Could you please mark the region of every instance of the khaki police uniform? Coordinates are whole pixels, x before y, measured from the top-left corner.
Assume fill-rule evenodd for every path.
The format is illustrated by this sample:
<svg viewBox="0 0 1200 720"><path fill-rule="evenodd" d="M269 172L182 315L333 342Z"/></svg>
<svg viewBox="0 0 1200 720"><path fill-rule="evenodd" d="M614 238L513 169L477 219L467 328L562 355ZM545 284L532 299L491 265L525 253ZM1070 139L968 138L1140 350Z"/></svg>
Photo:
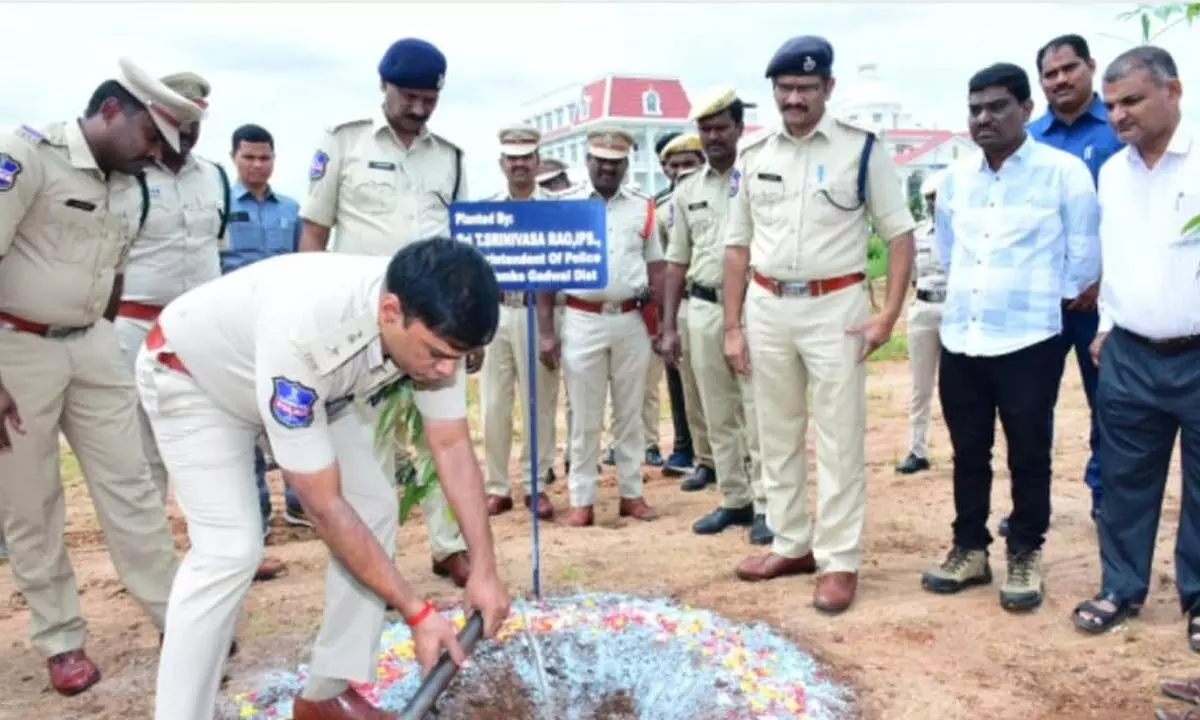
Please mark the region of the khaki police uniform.
<svg viewBox="0 0 1200 720"><path fill-rule="evenodd" d="M182 295L165 309L136 359L137 385L173 483L176 499L187 518L192 546L182 562L172 594L156 689L155 720L212 717L224 660L242 603L262 554L263 542L253 462L256 436L265 428L278 463L286 472L315 473L337 463L343 496L391 556L395 551L398 518L390 465L394 449L389 441L375 446L374 432L379 413L368 400L400 374L384 353L378 331L378 302L388 258L301 254L269 258ZM312 653L312 675L368 683L374 678L376 652L385 612L384 601L357 581L332 555L325 574L325 610ZM460 370L453 386L413 395L425 419L466 418L465 373Z"/></svg>
<svg viewBox="0 0 1200 720"><path fill-rule="evenodd" d="M866 496L865 458L866 364L858 362L863 340L844 331L870 317L865 281L868 237L867 218L872 219L880 236L891 239L914 228L897 171L884 150L876 146L866 167L866 203L857 203L858 171L867 131L825 114L807 137L796 138L783 129L765 131L749 139L739 151L726 245L749 247L752 274L745 303L745 319L759 432L768 526L774 533L773 553L786 558L800 558L811 552L824 572L856 572L861 564ZM815 531L806 498L807 463L805 449L811 387L812 411L817 426L818 516Z"/></svg>
<svg viewBox="0 0 1200 720"><path fill-rule="evenodd" d="M940 330L947 280L937 256L933 225L931 221L926 220L919 225L914 233L915 250L913 275L915 279L916 293L910 305L907 318L907 335L912 383L910 414L910 454L920 459L928 459L928 438L931 416L931 411L941 347Z"/></svg>
<svg viewBox="0 0 1200 720"><path fill-rule="evenodd" d="M667 261L688 267L687 280L690 297L680 304L688 307L687 314L680 313L681 340L686 334L705 419L708 424L722 507L734 509L753 504L755 514L765 513L765 501L760 480L761 467L752 381L734 373L724 356L724 326L722 296L725 225L734 184L731 177L734 170L723 173L707 166L681 179L674 191L670 207L671 224ZM751 459L750 467L743 461L748 454Z"/></svg>
<svg viewBox="0 0 1200 720"><path fill-rule="evenodd" d="M114 565L121 581L161 628L177 561L164 509L141 453L134 382L122 360L114 325L103 318L117 277L124 271L136 228L111 204L109 189L78 121L72 121L0 134L0 371L22 414L26 433L14 435L12 451L0 454L0 526L9 545L14 581L31 607L32 645L49 658L84 647L85 632L75 580L63 540L65 504L59 469L60 429L79 460ZM196 107L123 59L119 83L149 107L166 141L178 145L177 125L198 116Z"/></svg>
<svg viewBox="0 0 1200 720"><path fill-rule="evenodd" d="M468 196L462 153L455 145L424 128L407 149L381 114L340 124L329 129L314 156L310 170L310 190L299 212L303 219L334 230L330 251L391 258L400 248L415 241L449 234L449 203ZM421 503L434 559L438 561L467 550L455 520L447 511L445 498L438 486Z"/></svg>
<svg viewBox="0 0 1200 720"><path fill-rule="evenodd" d="M145 195L136 177L118 173L110 179L112 207L137 227L145 210L145 222L131 246L124 275L123 292L115 324L122 352L130 372L146 334L166 304L183 293L220 276L220 234L225 206L224 182L216 165L190 154L177 174L160 162L145 169ZM157 445L139 405L143 449L154 482L166 503L168 493L167 475L157 452ZM170 82L172 78L163 78L165 84L194 102L204 103L208 92L208 84L196 76L199 82Z"/></svg>
<svg viewBox="0 0 1200 720"><path fill-rule="evenodd" d="M655 236L653 201L622 186L607 203L608 285L602 290L567 292L562 324L563 369L574 416L570 431L570 460L569 491L571 508L592 508L596 498L598 458L606 393L611 389L613 414L613 445L621 500L636 500L642 497L643 478L641 468L644 449L640 416L644 399L647 370L652 352L650 338L638 304L638 295L649 288L648 264L662 261L662 249ZM593 131L589 136L589 152L601 158L618 159L626 157L634 140L622 131ZM568 199L603 199L588 182L557 197Z"/></svg>
<svg viewBox="0 0 1200 720"><path fill-rule="evenodd" d="M519 393L523 419L529 417L528 407L530 368L528 347L529 331L526 294L522 292L502 292L500 299L500 315L498 329L486 352L480 380L483 409L482 415L486 472L485 485L488 496L509 498L512 487L508 471L513 434L513 392ZM537 384L538 467L539 479L552 471L556 447L556 413L560 375L535 359L535 380ZM525 156L537 152L540 134L534 127L515 126L502 129L499 134L502 155ZM529 440L527 426L522 429L521 471L527 496L532 486ZM532 200L550 200L553 196L535 185ZM491 201L513 200L509 192L501 192L487 199Z"/></svg>

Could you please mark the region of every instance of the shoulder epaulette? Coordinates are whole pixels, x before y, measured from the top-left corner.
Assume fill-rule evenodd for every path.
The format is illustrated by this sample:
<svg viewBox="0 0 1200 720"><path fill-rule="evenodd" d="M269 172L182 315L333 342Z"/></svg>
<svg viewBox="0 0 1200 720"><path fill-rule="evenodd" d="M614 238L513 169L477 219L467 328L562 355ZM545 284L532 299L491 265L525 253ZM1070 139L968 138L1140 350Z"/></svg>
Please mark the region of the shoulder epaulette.
<svg viewBox="0 0 1200 720"><path fill-rule="evenodd" d="M22 125L16 130L15 134L33 145L37 145L44 141L48 141L47 137L40 131L28 125Z"/></svg>
<svg viewBox="0 0 1200 720"><path fill-rule="evenodd" d="M373 118L359 118L346 121L329 126L328 131L332 134L337 132L345 128L373 123Z"/></svg>
<svg viewBox="0 0 1200 720"><path fill-rule="evenodd" d="M431 133L430 134L441 143L445 144L451 149L461 152L463 151L459 146L447 139L443 136L437 133Z"/></svg>
<svg viewBox="0 0 1200 720"><path fill-rule="evenodd" d="M767 140L776 134L776 130L768 128L759 131L750 136L742 138L738 144L738 151L739 155L744 152L762 145Z"/></svg>
<svg viewBox="0 0 1200 720"><path fill-rule="evenodd" d="M871 135L876 135L875 131L867 127L858 124L845 118L835 117L834 122L843 127L858 132Z"/></svg>
<svg viewBox="0 0 1200 720"><path fill-rule="evenodd" d="M337 369L370 344L378 335L377 324L373 313L365 313L343 323L334 331L304 345L300 349L305 360L312 370L320 375L326 375Z"/></svg>

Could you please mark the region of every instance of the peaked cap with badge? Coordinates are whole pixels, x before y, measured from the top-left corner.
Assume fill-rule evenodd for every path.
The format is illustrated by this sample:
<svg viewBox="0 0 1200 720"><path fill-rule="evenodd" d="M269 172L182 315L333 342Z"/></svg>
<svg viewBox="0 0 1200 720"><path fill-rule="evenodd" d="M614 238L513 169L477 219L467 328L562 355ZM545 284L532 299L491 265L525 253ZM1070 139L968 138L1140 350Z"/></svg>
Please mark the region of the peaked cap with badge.
<svg viewBox="0 0 1200 720"><path fill-rule="evenodd" d="M501 154L513 157L525 157L538 151L541 137L540 131L528 124L519 123L502 127L498 133Z"/></svg>
<svg viewBox="0 0 1200 720"><path fill-rule="evenodd" d="M539 166L535 182L540 185L544 185L560 177L567 178L568 167L566 163L560 160L553 158L548 158L543 160Z"/></svg>
<svg viewBox="0 0 1200 720"><path fill-rule="evenodd" d="M444 54L435 46L427 41L415 38L406 38L394 42L385 53L379 64L378 71L383 80L399 88L426 90L441 90L444 84L447 64Z"/></svg>
<svg viewBox="0 0 1200 720"><path fill-rule="evenodd" d="M668 157L675 154L691 152L703 154L703 146L699 135L695 133L687 133L678 135L668 142L661 150L659 154L659 160L665 162Z"/></svg>
<svg viewBox="0 0 1200 720"><path fill-rule="evenodd" d="M636 141L632 134L622 129L613 127L602 127L590 131L587 136L588 150L589 154L600 159L619 161L627 158Z"/></svg>
<svg viewBox="0 0 1200 720"><path fill-rule="evenodd" d="M119 58L118 65L120 71L117 82L147 108L149 114L160 134L170 147L176 151L180 149L179 129L182 125L200 121L205 115L204 109L143 70L127 58Z"/></svg>
<svg viewBox="0 0 1200 720"><path fill-rule="evenodd" d="M739 101L744 108L754 108L756 104L740 101L735 88L726 84L709 90L700 96L689 115L689 121L699 121L716 115L731 107Z"/></svg>
<svg viewBox="0 0 1200 720"><path fill-rule="evenodd" d="M194 72L186 71L168 75L160 78L161 82L168 87L194 103L205 111L208 107L207 99L211 92L211 85L205 78Z"/></svg>
<svg viewBox="0 0 1200 720"><path fill-rule="evenodd" d="M799 36L786 41L776 52L768 64L765 74L766 78L773 79L781 75L814 75L828 78L831 74L834 55L833 47L827 40L818 36Z"/></svg>

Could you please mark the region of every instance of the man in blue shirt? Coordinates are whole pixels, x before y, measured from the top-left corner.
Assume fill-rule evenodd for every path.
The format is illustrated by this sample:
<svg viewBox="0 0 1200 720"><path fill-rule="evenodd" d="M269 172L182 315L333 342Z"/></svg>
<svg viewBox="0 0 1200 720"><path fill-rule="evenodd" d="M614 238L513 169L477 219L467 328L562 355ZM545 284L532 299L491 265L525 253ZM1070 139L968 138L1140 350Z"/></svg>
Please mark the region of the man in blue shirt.
<svg viewBox="0 0 1200 720"><path fill-rule="evenodd" d="M1040 49L1037 56L1037 65L1049 109L1040 117L1029 124L1028 131L1034 139L1070 153L1083 160L1096 184L1101 166L1124 146L1108 123L1106 107L1092 86L1096 65L1084 38L1073 34L1054 38ZM1097 298L1098 282L1076 299L1063 302L1062 345L1064 357L1073 347L1089 407L1093 408L1098 375L1089 350L1098 326ZM1092 492L1092 516L1098 511L1102 497L1099 457L1100 439L1093 410L1090 442L1091 454L1086 467L1084 480ZM1001 526L1001 534L1007 534L1007 517Z"/></svg>
<svg viewBox="0 0 1200 720"><path fill-rule="evenodd" d="M232 158L238 174L238 182L232 186L228 231L229 247L221 251L221 269L224 274L269 257L296 251L300 234L299 205L293 198L275 193L268 184L274 168L274 143L272 135L259 125L247 124L236 129L232 136ZM271 510L269 490L265 480L267 461L261 449L255 449L255 468L265 537ZM306 518L300 503L289 486L285 488L285 520L288 524L312 527L311 521Z"/></svg>

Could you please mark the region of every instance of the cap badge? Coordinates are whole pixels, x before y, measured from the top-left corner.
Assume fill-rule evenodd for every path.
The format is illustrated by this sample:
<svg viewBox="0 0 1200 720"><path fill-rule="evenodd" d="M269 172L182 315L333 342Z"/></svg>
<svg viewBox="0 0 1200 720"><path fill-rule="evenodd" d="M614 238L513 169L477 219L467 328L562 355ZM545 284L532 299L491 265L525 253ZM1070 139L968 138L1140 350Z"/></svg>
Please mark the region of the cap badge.
<svg viewBox="0 0 1200 720"><path fill-rule="evenodd" d="M805 72L811 72L816 68L816 63L812 56L805 56L802 67Z"/></svg>

